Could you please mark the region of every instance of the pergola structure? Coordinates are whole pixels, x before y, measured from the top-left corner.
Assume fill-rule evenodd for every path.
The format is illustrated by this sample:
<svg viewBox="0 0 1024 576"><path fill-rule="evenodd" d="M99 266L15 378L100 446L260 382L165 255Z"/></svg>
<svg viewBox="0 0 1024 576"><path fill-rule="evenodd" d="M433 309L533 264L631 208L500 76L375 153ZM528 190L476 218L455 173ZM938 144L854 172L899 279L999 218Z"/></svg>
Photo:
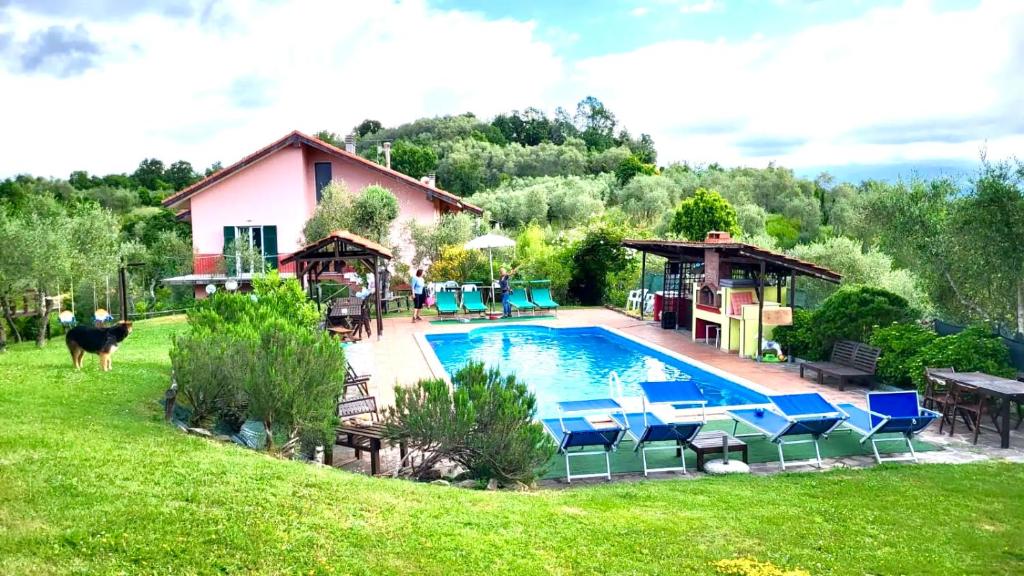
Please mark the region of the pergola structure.
<svg viewBox="0 0 1024 576"><path fill-rule="evenodd" d="M349 262L360 261L373 271L374 279L374 304L377 323L378 340L382 335L383 326L381 300L381 290L383 286L380 276L380 261L390 261L393 257L390 250L371 240L343 230L338 230L317 241L302 248L281 260L282 266L294 262L296 277L306 286L312 298L314 285L320 282L321 276L326 273L341 273Z"/></svg>
<svg viewBox="0 0 1024 576"><path fill-rule="evenodd" d="M622 245L642 252L642 278L646 276L646 262L648 253L666 258L664 292L665 308L678 317L693 313L689 320L699 327L702 319L717 312L722 318L736 314L731 309L735 302L722 302L723 286L732 292L753 290L757 300L757 358L761 355L766 287L770 288L781 307L784 290L788 293L788 306L791 310L795 306L796 277L802 275L833 283L841 282L841 275L826 268L782 254L733 240L728 233L712 231L703 242L667 240L623 240ZM642 320L644 311L641 304L640 311ZM788 279L788 289L784 284Z"/></svg>

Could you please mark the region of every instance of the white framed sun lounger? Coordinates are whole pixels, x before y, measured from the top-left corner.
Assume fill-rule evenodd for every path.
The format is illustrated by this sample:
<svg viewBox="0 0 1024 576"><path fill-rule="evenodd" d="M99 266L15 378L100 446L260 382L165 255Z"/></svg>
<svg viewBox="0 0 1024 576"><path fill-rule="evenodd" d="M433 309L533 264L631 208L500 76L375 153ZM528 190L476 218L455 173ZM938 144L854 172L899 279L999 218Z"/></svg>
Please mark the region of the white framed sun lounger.
<svg viewBox="0 0 1024 576"><path fill-rule="evenodd" d="M784 454L784 446L790 445L813 444L815 451L815 459L788 462L789 466L806 465L822 467L819 439L827 436L849 418L846 413L817 393L803 393L774 396L769 397L774 406L766 408L747 408L730 410L726 412L734 419L733 435L738 438L749 437L764 437L777 445L781 470L785 470L787 465ZM747 434L736 434L739 422L754 428L759 433ZM798 440L785 439L790 436L810 436L810 438Z"/></svg>
<svg viewBox="0 0 1024 576"><path fill-rule="evenodd" d="M558 445L558 451L564 455L567 482L577 479L601 477L611 480L610 463L610 452L616 450L627 430L614 415L623 415L622 406L613 398L558 402L559 418L542 419L542 424ZM571 471L571 458L604 455L605 469L604 473L579 474L573 475ZM600 446L601 450L587 450L587 448Z"/></svg>
<svg viewBox="0 0 1024 576"><path fill-rule="evenodd" d="M641 382L642 398L642 412L624 413L620 424L626 428L627 433L635 443L634 451L640 452L645 476L652 472L686 471L685 448L696 436L706 423L706 411L707 401L699 387L691 381ZM680 462L678 466L669 466L657 468L648 468L647 451L678 450ZM681 419L666 416L675 410L677 405L685 405L692 409L699 406L700 412L700 419ZM658 409L660 414L653 411Z"/></svg>
<svg viewBox="0 0 1024 576"><path fill-rule="evenodd" d="M912 444L912 437L927 428L935 419L942 417L940 413L921 407L917 391L895 391L891 392L868 392L867 397L867 410L851 404L841 404L840 408L850 414L845 426L861 435L861 444L870 441L876 462L909 461L917 462L918 458ZM876 445L880 442L905 442L910 455L882 457ZM894 437L878 438L879 434L899 434Z"/></svg>

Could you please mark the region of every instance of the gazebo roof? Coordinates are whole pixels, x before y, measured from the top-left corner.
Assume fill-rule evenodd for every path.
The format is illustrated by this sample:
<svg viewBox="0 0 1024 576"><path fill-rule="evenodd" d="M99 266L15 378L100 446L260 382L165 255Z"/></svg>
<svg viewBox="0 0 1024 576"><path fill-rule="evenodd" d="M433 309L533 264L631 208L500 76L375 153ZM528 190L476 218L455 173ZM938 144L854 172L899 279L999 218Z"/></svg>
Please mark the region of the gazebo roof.
<svg viewBox="0 0 1024 576"><path fill-rule="evenodd" d="M712 249L720 253L725 262L742 265L758 265L764 261L767 270L773 272L786 272L790 271L838 284L842 278L840 274L821 266L756 246L728 240L698 242L654 239L650 240L628 239L622 242L623 246L664 257L668 259L692 262L704 262L706 249Z"/></svg>
<svg viewBox="0 0 1024 576"><path fill-rule="evenodd" d="M344 230L336 230L317 241L302 248L282 259L281 263L286 264L299 260L328 257L351 258L379 257L388 260L394 258L390 250L371 240Z"/></svg>

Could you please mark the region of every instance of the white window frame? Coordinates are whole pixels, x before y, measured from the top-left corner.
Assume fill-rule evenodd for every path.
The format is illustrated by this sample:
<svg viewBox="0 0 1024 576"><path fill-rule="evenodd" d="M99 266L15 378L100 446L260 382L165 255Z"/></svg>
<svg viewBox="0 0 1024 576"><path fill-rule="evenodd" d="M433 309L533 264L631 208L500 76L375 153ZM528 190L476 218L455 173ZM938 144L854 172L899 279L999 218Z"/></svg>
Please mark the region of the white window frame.
<svg viewBox="0 0 1024 576"><path fill-rule="evenodd" d="M264 243L264 225L248 225L246 226L235 226L235 242L237 243L244 233L249 243L250 248L254 246L254 239L253 230L259 229L261 241L259 246L261 259L260 260L260 268L258 272L262 273L265 269L265 263L266 255ZM255 269L243 269L241 255L236 248L235 256L236 262L235 270L237 275L248 274L252 275L257 272Z"/></svg>

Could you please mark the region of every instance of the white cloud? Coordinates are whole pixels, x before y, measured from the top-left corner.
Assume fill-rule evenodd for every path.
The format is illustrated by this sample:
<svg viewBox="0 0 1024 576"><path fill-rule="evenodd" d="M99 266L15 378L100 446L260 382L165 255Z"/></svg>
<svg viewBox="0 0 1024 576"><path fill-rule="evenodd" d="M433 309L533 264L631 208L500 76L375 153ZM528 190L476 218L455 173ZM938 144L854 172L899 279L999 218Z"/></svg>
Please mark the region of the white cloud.
<svg viewBox="0 0 1024 576"><path fill-rule="evenodd" d="M548 43L538 40L535 23L485 19L482 15L431 9L423 2L343 3L303 1L261 4L233 0L222 2L206 22L141 14L123 21L86 22L90 34L102 45L103 63L72 78L17 74L0 59L0 124L6 137L0 145L0 177L22 172L63 177L79 167L93 172L130 171L145 156L155 156L169 162L183 157L200 168L214 161L231 162L295 128L310 132L320 129L345 130L369 116L390 125L423 116L471 111L484 115L549 101L548 90L563 78L563 63ZM10 30L29 31L49 26L56 20L12 9Z"/></svg>
<svg viewBox="0 0 1024 576"><path fill-rule="evenodd" d="M1024 3L984 2L975 10L939 13L927 2L911 1L896 9L876 9L857 19L809 28L787 37L760 36L737 42L670 41L647 46L631 52L593 58L576 64L572 80L597 95L634 131L651 131L664 161L683 159L695 162L762 163L773 160L785 165L800 166L940 158L976 159L979 147L987 140L991 156L1008 155L1024 140L1024 121L1018 112L1024 107Z"/></svg>
<svg viewBox="0 0 1024 576"><path fill-rule="evenodd" d="M196 18L169 18L158 13L136 13L117 20L87 21L29 13L12 6L0 22L0 121L5 137L0 145L0 178L22 172L63 177L76 168L96 173L131 171L142 157L189 160L199 168L217 160L231 162L291 130L346 130L368 116L392 125L422 116L472 111L483 116L532 105L551 110L592 94L602 99L634 133L652 133L663 163L673 161L765 164L770 159L792 167L950 158L972 160L985 143L992 158L1020 152L1024 131L1024 3L988 1L973 10L940 13L928 2L910 1L898 8L873 10L856 19L808 28L788 36L765 34L734 41L672 41L570 63L559 58L555 38L532 22L489 20L480 14L432 9L423 2L325 3L312 0L253 4L239 0L225 0L211 13L195 10ZM10 48L52 25L75 27L81 23L101 50L94 66L67 78L16 72Z"/></svg>
<svg viewBox="0 0 1024 576"><path fill-rule="evenodd" d="M630 12L633 16L640 17L647 15L650 11L649 7L643 6L638 6L634 8Z"/></svg>

